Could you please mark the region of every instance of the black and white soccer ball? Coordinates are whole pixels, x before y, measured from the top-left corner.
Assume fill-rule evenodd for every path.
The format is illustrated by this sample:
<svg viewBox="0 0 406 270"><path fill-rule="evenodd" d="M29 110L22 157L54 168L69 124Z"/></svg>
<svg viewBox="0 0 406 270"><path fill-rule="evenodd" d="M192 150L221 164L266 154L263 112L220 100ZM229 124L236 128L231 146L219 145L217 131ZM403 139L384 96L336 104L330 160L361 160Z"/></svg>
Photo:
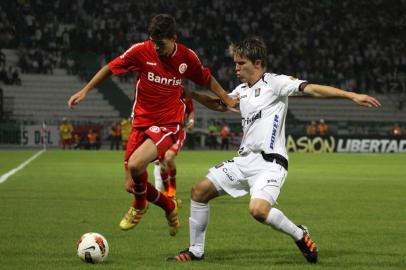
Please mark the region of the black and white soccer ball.
<svg viewBox="0 0 406 270"><path fill-rule="evenodd" d="M82 235L77 243L77 254L84 262L91 263L100 263L104 261L107 257L109 252L109 246L107 241L104 236L98 233L90 232Z"/></svg>

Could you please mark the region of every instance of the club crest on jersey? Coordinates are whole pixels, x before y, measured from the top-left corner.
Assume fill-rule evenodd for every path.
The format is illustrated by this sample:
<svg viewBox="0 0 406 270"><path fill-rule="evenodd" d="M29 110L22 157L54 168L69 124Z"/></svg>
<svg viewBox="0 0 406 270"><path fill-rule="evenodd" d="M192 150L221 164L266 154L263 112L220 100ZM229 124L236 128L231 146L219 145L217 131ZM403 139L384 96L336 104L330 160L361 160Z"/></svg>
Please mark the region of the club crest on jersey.
<svg viewBox="0 0 406 270"><path fill-rule="evenodd" d="M159 133L160 132L160 128L157 126L152 126L148 129L152 132L155 133Z"/></svg>
<svg viewBox="0 0 406 270"><path fill-rule="evenodd" d="M255 97L257 97L261 94L260 93L261 88L257 88L256 90L255 88Z"/></svg>
<svg viewBox="0 0 406 270"><path fill-rule="evenodd" d="M183 74L186 72L187 68L188 67L186 63L182 63L179 67L179 71L182 75Z"/></svg>

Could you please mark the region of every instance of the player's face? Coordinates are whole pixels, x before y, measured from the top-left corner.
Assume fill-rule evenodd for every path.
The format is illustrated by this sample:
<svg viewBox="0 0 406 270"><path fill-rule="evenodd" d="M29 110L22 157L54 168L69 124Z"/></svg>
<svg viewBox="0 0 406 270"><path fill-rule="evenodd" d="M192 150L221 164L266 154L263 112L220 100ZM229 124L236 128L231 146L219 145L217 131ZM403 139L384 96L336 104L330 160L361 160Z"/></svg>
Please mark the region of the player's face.
<svg viewBox="0 0 406 270"><path fill-rule="evenodd" d="M238 54L234 54L235 70L237 76L242 82L251 84L256 82L258 79L258 69L257 65L253 63L253 62L245 57L243 57Z"/></svg>
<svg viewBox="0 0 406 270"><path fill-rule="evenodd" d="M151 39L154 45L155 50L156 50L158 55L163 56L168 56L173 52L175 45L175 38L167 39L169 38L165 38L158 40Z"/></svg>

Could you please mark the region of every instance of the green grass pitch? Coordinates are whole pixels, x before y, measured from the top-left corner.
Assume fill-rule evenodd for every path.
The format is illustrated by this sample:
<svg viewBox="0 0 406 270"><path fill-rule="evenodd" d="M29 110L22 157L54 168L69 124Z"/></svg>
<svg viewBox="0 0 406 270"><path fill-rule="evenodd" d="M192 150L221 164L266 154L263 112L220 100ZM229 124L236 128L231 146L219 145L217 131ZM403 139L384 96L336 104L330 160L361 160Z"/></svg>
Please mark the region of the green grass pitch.
<svg viewBox="0 0 406 270"><path fill-rule="evenodd" d="M206 257L205 261L182 264L166 262L165 258L188 246L189 191L192 184L204 177L209 167L234 156L235 152L203 151L183 151L177 159L178 171L178 196L183 199L184 205L180 213L182 228L176 237L169 236L163 211L152 205L141 222L133 231L123 232L119 230L118 223L130 205L133 198L123 190L123 152L95 151L47 151L27 166L0 185L0 269L169 269L381 269L406 269L406 154L291 154L289 175L279 198L279 208L294 222L307 225L320 250L318 265L309 265L289 237L255 221L248 213L248 196L237 199L222 197L211 202L211 212L206 244ZM83 233L92 231L102 233L109 241L110 253L107 261L99 265L87 265L76 256L76 242ZM0 151L0 176L34 155L36 151ZM150 181L153 181L150 167Z"/></svg>

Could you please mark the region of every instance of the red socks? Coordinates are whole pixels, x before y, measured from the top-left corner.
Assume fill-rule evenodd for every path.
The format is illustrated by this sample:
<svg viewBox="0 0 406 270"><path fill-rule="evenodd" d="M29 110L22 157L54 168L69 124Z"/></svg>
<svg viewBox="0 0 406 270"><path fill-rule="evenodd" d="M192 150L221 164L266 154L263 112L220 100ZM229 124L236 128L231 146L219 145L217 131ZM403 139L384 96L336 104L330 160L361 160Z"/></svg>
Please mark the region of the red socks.
<svg viewBox="0 0 406 270"><path fill-rule="evenodd" d="M176 169L172 170L170 170L168 174L169 176L169 184L172 189L176 191Z"/></svg>
<svg viewBox="0 0 406 270"><path fill-rule="evenodd" d="M156 190L154 186L150 184L147 180L148 176L147 170L139 176L135 177L134 182L134 196L133 207L137 209L144 209L146 206L147 200L162 208L166 213L170 213L174 209L175 205L173 201L164 195L160 192Z"/></svg>
<svg viewBox="0 0 406 270"><path fill-rule="evenodd" d="M169 189L170 181L169 176L167 172L162 172L161 170L161 177L163 184L165 193L166 191L167 193Z"/></svg>
<svg viewBox="0 0 406 270"><path fill-rule="evenodd" d="M175 205L173 201L166 196L160 192L152 185L148 182L147 183L147 200L160 207L167 213L169 214L174 209Z"/></svg>
<svg viewBox="0 0 406 270"><path fill-rule="evenodd" d="M147 171L143 171L145 172L140 175L135 177L133 177L134 185L134 196L133 207L136 209L143 209L146 207L146 203L147 199L146 200L147 194L147 183L148 175Z"/></svg>

